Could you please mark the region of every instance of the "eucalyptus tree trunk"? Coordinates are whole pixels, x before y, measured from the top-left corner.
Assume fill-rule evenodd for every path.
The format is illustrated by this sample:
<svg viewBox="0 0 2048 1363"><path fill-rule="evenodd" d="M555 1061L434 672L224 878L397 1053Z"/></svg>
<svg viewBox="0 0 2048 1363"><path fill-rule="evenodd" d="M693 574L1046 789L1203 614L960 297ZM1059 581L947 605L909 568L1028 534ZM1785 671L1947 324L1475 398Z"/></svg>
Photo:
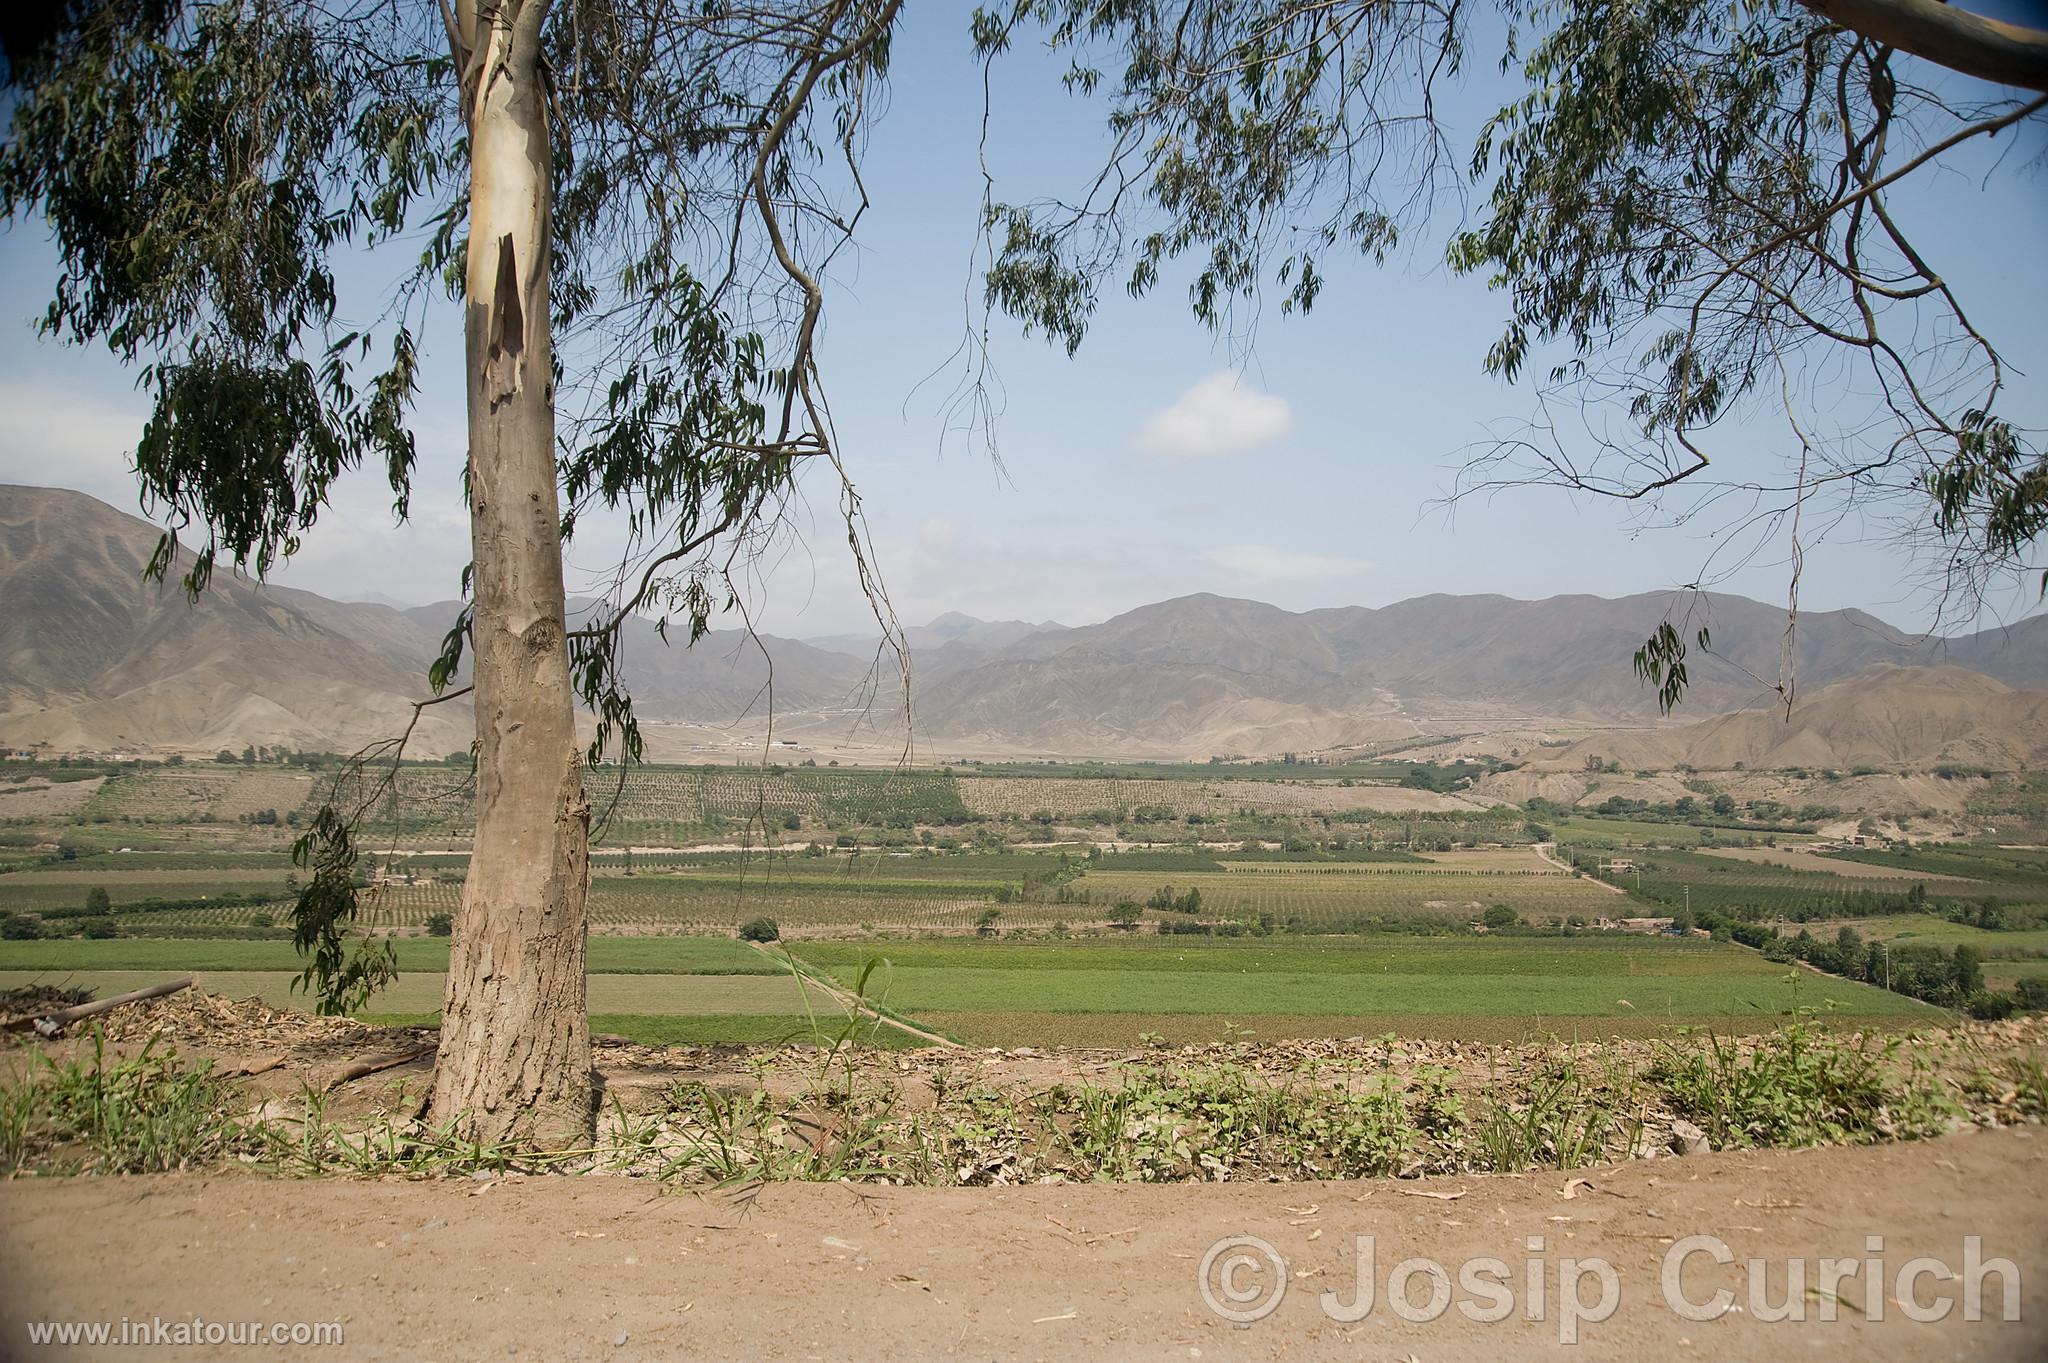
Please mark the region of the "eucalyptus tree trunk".
<svg viewBox="0 0 2048 1363"><path fill-rule="evenodd" d="M588 805L583 792L565 635L565 606L556 476L549 295L551 164L547 103L537 63L546 0L465 1L457 10L456 47L471 137L472 185L466 268L466 356L473 561L473 697L479 743L475 839L462 901L454 926L430 1116L478 1138L533 1145L584 1139L594 1116L585 980Z"/></svg>

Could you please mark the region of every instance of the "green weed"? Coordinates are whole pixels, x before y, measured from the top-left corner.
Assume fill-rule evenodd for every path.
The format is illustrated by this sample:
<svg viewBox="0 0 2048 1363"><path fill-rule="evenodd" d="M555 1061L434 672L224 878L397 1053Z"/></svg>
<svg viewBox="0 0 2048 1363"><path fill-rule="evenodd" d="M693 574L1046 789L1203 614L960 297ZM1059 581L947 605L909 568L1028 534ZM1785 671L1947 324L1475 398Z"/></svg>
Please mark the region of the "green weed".
<svg viewBox="0 0 2048 1363"><path fill-rule="evenodd" d="M59 1064L40 1050L33 1055L30 1073L19 1083L0 1091L0 1171L51 1173L141 1173L177 1170L215 1162L237 1149L247 1139L247 1129L232 1111L235 1100L231 1089L205 1062L190 1066L151 1041L137 1057L109 1062L102 1031L93 1029L91 1055Z"/></svg>
<svg viewBox="0 0 2048 1363"><path fill-rule="evenodd" d="M1939 1134L1961 1109L1941 1090L1926 1061L1897 1038L1844 1040L1805 1023L1794 1023L1749 1045L1712 1035L1662 1045L1651 1071L1681 1113L1701 1124L1715 1148L1759 1146L1796 1147Z"/></svg>

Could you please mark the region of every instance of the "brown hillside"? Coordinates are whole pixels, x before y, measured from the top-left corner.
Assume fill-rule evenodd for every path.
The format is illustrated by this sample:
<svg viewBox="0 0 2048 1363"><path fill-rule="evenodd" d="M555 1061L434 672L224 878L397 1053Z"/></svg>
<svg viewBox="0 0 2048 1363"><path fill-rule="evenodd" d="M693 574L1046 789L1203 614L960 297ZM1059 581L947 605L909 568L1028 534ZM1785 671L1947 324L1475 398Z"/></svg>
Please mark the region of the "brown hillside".
<svg viewBox="0 0 2048 1363"><path fill-rule="evenodd" d="M1583 771L1590 756L1612 759L1628 770L1668 770L1681 764L1708 771L1801 767L1842 770L1861 766L1913 770L1949 763L2007 771L2039 765L2048 754L2048 692L2016 691L1983 674L1952 666L1911 668L1879 664L1824 688L1796 704L1788 720L1781 708L1753 709L1679 727L1608 732L1545 756L1534 767L1560 772Z"/></svg>

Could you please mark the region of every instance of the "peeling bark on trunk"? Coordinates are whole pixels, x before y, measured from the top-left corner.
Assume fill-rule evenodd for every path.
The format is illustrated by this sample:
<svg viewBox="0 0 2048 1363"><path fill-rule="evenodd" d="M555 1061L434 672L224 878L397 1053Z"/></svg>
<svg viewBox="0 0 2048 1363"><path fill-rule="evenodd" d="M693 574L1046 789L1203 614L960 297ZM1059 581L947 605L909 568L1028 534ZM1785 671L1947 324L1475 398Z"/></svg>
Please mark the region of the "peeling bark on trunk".
<svg viewBox="0 0 2048 1363"><path fill-rule="evenodd" d="M594 1105L585 988L588 805L583 792L564 628L565 609L556 477L549 319L550 144L538 59L542 0L496 6L462 5L463 36L477 56L462 96L469 101L472 163L471 223L466 266L469 471L473 542L474 706L480 747L473 854L453 935L430 1114L476 1138L537 1146L580 1143L593 1125Z"/></svg>

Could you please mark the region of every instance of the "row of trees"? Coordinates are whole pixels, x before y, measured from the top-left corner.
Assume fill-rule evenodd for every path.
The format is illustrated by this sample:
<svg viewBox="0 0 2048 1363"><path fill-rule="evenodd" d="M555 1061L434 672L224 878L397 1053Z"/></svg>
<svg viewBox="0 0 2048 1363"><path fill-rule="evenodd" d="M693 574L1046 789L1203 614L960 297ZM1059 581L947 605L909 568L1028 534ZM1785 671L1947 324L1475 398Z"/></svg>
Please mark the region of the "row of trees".
<svg viewBox="0 0 2048 1363"><path fill-rule="evenodd" d="M1830 974L1876 986L1939 1006L1966 1010L1980 1018L2003 1018L2019 1008L2048 1008L2048 981L2029 979L2014 994L1987 989L1979 949L1966 943L1947 948L1931 943L1866 942L1853 926L1844 924L1832 937L1818 937L1805 928L1787 937L1774 926L1748 922L1709 910L1696 910L1691 919L1717 937L1757 949L1772 960L1805 963Z"/></svg>

